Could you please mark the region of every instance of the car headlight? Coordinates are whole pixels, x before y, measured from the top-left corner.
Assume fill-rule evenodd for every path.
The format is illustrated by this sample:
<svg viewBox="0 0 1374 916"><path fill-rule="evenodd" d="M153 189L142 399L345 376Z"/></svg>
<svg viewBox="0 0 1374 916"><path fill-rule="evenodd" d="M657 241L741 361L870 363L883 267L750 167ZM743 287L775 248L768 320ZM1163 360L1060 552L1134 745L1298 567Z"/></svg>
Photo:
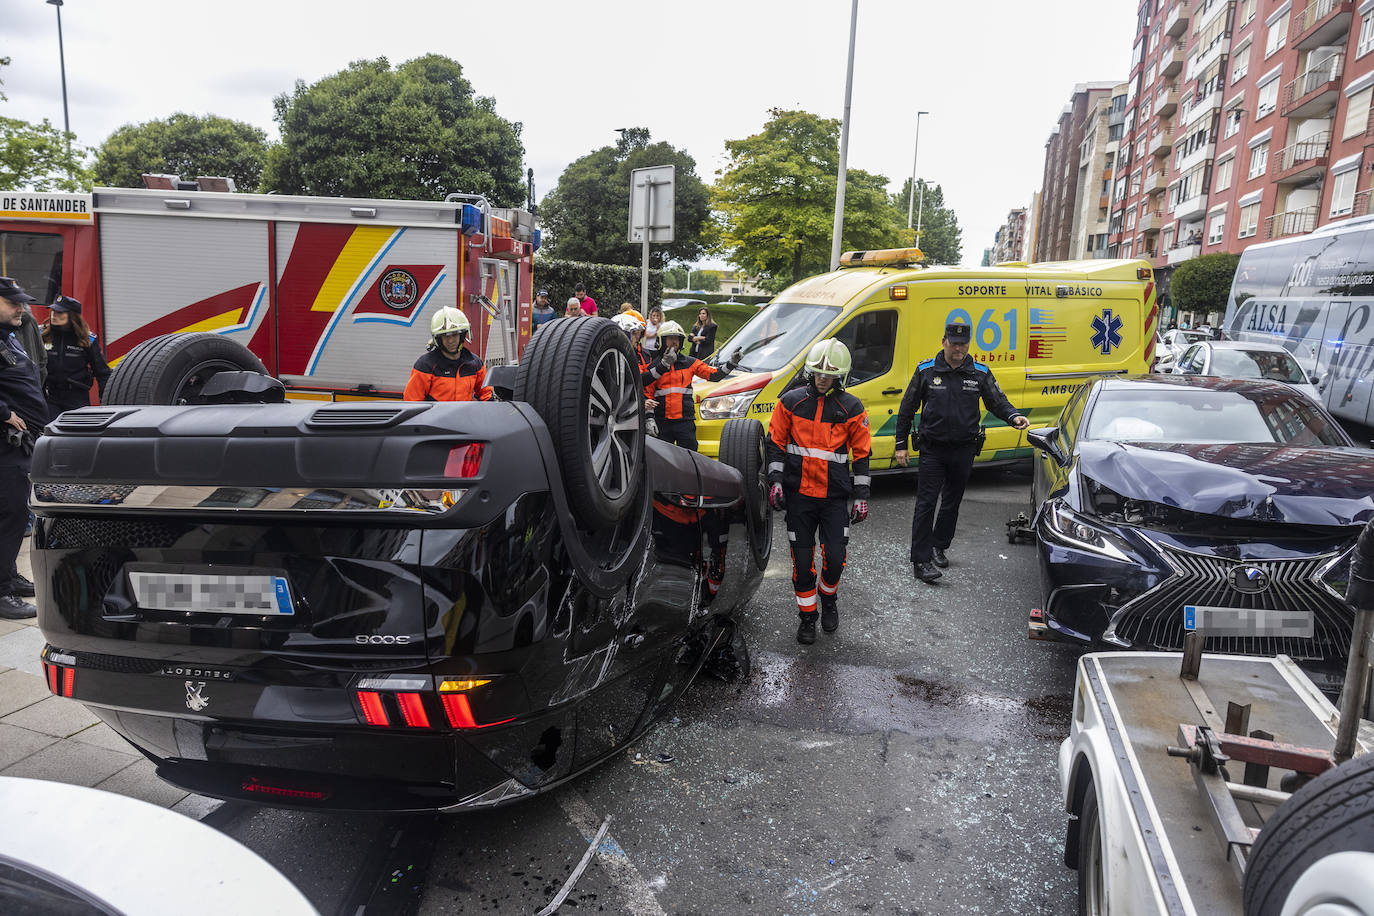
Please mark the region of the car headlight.
<svg viewBox="0 0 1374 916"><path fill-rule="evenodd" d="M1047 525L1061 540L1070 545L1114 560L1132 562L1126 551L1132 549L1117 536L1093 523L1090 518L1074 511L1061 501L1054 501L1047 514Z"/></svg>
<svg viewBox="0 0 1374 916"><path fill-rule="evenodd" d="M705 398L700 405L700 415L703 420L715 420L745 417L760 391L756 390L747 392Z"/></svg>

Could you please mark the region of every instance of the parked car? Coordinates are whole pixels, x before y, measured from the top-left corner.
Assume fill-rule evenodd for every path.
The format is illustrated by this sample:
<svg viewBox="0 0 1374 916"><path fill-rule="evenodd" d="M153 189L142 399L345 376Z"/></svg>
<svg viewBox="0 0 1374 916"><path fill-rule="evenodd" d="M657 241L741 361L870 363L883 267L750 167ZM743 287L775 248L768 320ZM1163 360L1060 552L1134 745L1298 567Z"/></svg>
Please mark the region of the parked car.
<svg viewBox="0 0 1374 916"><path fill-rule="evenodd" d="M1330 684L1339 682L1351 638L1352 616L1342 599L1350 552L1361 528L1374 514L1374 453L1357 447L1321 406L1283 383L1196 376L1146 376L1094 379L1072 396L1055 427L1032 430L1027 437L1038 450L1032 486L1043 596L1042 621L1032 617L1032 634L1095 646L1159 650L1179 650L1190 624L1210 632L1206 651L1263 655L1288 654Z"/></svg>
<svg viewBox="0 0 1374 916"><path fill-rule="evenodd" d="M1289 351L1279 344L1270 343L1223 341L1206 341L1189 346L1172 370L1174 374L1219 376L1230 378L1265 379L1283 382L1301 391L1320 404L1322 399L1314 380L1308 375Z"/></svg>
<svg viewBox="0 0 1374 916"><path fill-rule="evenodd" d="M704 300L689 298L674 298L662 300L661 307L665 312L670 310L682 308L698 308L707 304Z"/></svg>
<svg viewBox="0 0 1374 916"><path fill-rule="evenodd" d="M1193 330L1176 329L1161 332L1155 353L1156 357L1162 359L1170 354L1176 362L1190 345L1209 339L1210 335L1208 331L1200 330Z"/></svg>
<svg viewBox="0 0 1374 916"><path fill-rule="evenodd" d="M195 403L185 406L103 405L62 414L38 442L33 459L34 567L49 686L83 703L156 764L160 777L199 794L285 806L390 811L460 810L501 804L551 789L623 749L666 713L705 665L728 677L748 659L735 628L737 612L758 585L772 549L760 425L751 419L732 426L721 462L644 436L643 395L624 333L606 319L541 326L518 366L488 373L506 402ZM106 391L135 390L120 373L159 373L172 359L149 360L136 347L121 364ZM200 389L200 401L227 387L231 400L254 388L224 370ZM149 389L183 392L179 379Z"/></svg>

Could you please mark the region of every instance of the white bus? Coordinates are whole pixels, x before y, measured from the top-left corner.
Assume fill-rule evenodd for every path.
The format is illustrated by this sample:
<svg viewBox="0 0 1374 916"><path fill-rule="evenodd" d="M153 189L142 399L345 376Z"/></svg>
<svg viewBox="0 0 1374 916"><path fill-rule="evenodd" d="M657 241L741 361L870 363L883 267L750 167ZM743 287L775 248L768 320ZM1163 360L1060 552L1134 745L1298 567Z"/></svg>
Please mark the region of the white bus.
<svg viewBox="0 0 1374 916"><path fill-rule="evenodd" d="M1309 234L1252 246L1242 253L1228 302L1225 323L1226 334L1234 340L1278 342L1285 346L1314 380L1325 406L1337 417L1374 426L1374 407L1371 403L1371 389L1374 382L1374 217L1363 217L1320 228Z"/></svg>

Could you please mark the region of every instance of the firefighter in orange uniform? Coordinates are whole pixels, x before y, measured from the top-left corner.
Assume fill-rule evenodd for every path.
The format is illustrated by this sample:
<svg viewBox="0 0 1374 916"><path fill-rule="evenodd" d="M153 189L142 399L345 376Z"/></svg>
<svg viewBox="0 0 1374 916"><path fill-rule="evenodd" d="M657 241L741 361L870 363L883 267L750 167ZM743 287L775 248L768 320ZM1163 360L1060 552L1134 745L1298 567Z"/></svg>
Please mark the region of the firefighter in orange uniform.
<svg viewBox="0 0 1374 916"><path fill-rule="evenodd" d="M737 348L721 368L713 369L705 363L686 354L682 349L687 335L676 321L666 321L658 328L659 356L641 376L647 398L653 403L659 438L692 450L697 448L692 380L697 377L717 381L729 375L739 363L741 352Z"/></svg>
<svg viewBox="0 0 1374 916"><path fill-rule="evenodd" d="M426 351L415 363L404 392L404 399L408 401L489 401L494 399L493 389L485 385L485 367L483 361L464 346L470 334L470 322L457 307L444 306L431 319L432 340Z"/></svg>
<svg viewBox="0 0 1374 916"><path fill-rule="evenodd" d="M837 590L846 559L850 524L865 521L869 512L871 433L867 414L860 400L842 388L851 366L851 355L841 342L833 338L814 344L804 365L809 382L782 394L771 416L767 443L768 457L769 500L775 511L784 509L793 561L793 582L800 618L797 641L806 645L816 641L817 593L819 586L820 622L827 634L838 628ZM822 568L818 586L813 555L817 529L821 537Z"/></svg>

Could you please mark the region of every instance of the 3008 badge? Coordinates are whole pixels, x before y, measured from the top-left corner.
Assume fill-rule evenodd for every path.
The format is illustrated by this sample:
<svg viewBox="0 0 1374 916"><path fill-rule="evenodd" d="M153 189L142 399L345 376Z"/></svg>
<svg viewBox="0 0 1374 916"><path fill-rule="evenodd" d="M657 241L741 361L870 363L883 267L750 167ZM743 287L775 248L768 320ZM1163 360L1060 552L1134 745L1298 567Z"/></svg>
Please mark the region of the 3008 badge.
<svg viewBox="0 0 1374 916"><path fill-rule="evenodd" d="M408 635L392 636L394 635L358 635L354 637L355 643L362 645L402 645L410 643L412 637Z"/></svg>

